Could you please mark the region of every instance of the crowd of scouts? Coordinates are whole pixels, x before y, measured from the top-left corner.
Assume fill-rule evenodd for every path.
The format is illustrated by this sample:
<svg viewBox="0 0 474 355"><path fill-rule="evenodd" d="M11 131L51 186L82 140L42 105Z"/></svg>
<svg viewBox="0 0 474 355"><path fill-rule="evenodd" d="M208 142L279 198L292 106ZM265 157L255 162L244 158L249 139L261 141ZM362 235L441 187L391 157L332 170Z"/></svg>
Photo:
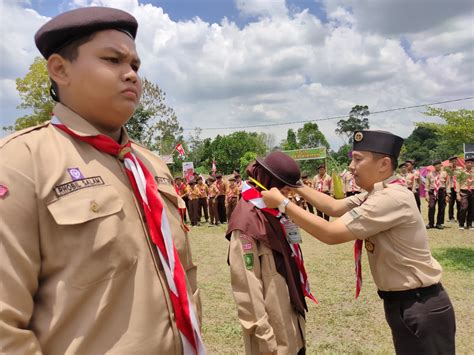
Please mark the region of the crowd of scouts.
<svg viewBox="0 0 474 355"><path fill-rule="evenodd" d="M338 200L331 197L332 183L322 165L312 181L302 175L296 162L282 152L273 152L247 166L248 181L242 181L237 171L227 182L220 173L205 179L197 174L189 181L174 180L166 165L156 154L129 138L124 126L138 107L142 88L139 72L140 60L135 45L138 24L131 14L112 8L90 7L65 12L45 23L34 36L37 47L46 60L52 97L56 102L51 120L0 139L0 352L7 354L205 354L200 291L183 211L188 211L191 224L197 226L202 217L212 225L228 222L227 232L231 286L237 308L247 354L306 354L306 299L316 302L304 264L299 227L325 244L354 243L356 271L356 298L362 287L361 256L364 243L373 276L398 354L455 354L455 312L441 282L442 268L431 254L426 230L416 197L417 184L406 182L414 178L394 175L403 139L383 131L355 131L352 161L344 177L346 198ZM426 180L430 205L444 211L444 197L450 194L461 204L457 218L468 227L472 224L472 160L466 159L466 170L455 180L437 164ZM410 172L414 162L407 162L405 168ZM436 226L441 227L443 220L439 216ZM434 227L434 210L429 224Z"/></svg>
<svg viewBox="0 0 474 355"><path fill-rule="evenodd" d="M194 172L193 177L187 181L181 177L175 177L174 184L177 194L185 201L186 209L183 213L183 217L186 222L189 216L190 225L195 226L200 226L204 219L205 223L210 227L226 223L230 218L235 208L240 197L240 192L242 185L242 179L238 169L236 169L233 176L226 178L220 173L210 172L209 177L205 178Z"/></svg>

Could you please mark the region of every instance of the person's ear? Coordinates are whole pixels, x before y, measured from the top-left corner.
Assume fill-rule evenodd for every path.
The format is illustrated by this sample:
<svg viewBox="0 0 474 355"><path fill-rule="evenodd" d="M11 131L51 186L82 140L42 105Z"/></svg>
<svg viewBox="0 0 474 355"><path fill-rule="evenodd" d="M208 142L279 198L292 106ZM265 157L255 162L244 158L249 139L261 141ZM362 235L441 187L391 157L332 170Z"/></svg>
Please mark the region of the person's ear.
<svg viewBox="0 0 474 355"><path fill-rule="evenodd" d="M51 55L48 59L47 64L48 73L50 78L58 84L58 86L66 86L70 83L70 78L68 74L69 62L57 53Z"/></svg>

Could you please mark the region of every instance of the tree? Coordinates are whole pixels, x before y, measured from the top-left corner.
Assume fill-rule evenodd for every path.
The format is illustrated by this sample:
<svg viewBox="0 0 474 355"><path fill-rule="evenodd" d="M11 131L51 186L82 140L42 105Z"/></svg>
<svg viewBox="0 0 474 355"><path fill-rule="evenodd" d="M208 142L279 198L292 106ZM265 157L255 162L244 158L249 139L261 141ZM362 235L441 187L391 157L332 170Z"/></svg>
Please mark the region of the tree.
<svg viewBox="0 0 474 355"><path fill-rule="evenodd" d="M287 137L286 140L283 141L281 145L283 150L293 150L298 149L298 145L296 135L293 129L288 129L287 133Z"/></svg>
<svg viewBox="0 0 474 355"><path fill-rule="evenodd" d="M153 83L145 78L142 78L142 84L143 90L139 105L131 119L127 122L126 127L128 132L131 137L145 145L152 150L158 151L160 155L172 154L177 143L183 143L183 137L182 136L183 130L179 123L176 115L173 109L165 104L166 95L164 91L160 89L158 85Z"/></svg>
<svg viewBox="0 0 474 355"><path fill-rule="evenodd" d="M329 149L329 144L324 135L319 129L318 124L309 122L304 124L304 126L297 131L298 145L299 149L309 148L313 148L323 146ZM318 166L323 161L319 160L309 160L305 161L301 161L300 164L301 170L310 173L308 174L313 174Z"/></svg>
<svg viewBox="0 0 474 355"><path fill-rule="evenodd" d="M351 110L349 114L349 118L345 120L338 121L337 126L336 133L341 136L345 137L347 142L352 145L353 137L353 132L358 130L369 129L369 123L368 116L371 114L367 105L355 105Z"/></svg>
<svg viewBox="0 0 474 355"><path fill-rule="evenodd" d="M22 101L17 108L33 110L31 114L18 118L15 122L13 126L3 127L4 130L19 130L40 124L51 119L51 115L55 104L49 93L49 89L51 84L47 70L46 61L40 57L36 57L30 66L28 72L25 77L16 79L16 88Z"/></svg>
<svg viewBox="0 0 474 355"><path fill-rule="evenodd" d="M252 162L256 160L257 156L258 155L254 152L246 152L240 159L240 171L242 175L246 175L245 171L246 171L247 166Z"/></svg>
<svg viewBox="0 0 474 355"><path fill-rule="evenodd" d="M458 154L462 152L462 147L463 143L470 143L474 142L474 110L460 109L461 110L450 111L440 108L428 107L424 114L430 117L439 117L446 122L444 123L435 123L421 122L416 125L419 127L431 128L436 134L440 141L440 146L449 154Z"/></svg>
<svg viewBox="0 0 474 355"><path fill-rule="evenodd" d="M403 161L407 159L414 159L418 166L425 166L430 165L433 160L438 158L438 140L434 129L420 126L415 128L411 135L405 140L400 156L400 160Z"/></svg>

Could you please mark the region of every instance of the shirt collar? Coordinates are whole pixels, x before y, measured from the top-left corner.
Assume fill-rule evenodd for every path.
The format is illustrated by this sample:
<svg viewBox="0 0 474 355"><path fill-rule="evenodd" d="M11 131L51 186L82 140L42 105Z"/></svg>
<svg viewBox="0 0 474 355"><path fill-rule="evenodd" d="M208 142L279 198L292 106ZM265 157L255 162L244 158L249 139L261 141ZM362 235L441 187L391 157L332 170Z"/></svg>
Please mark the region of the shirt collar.
<svg viewBox="0 0 474 355"><path fill-rule="evenodd" d="M71 130L78 135L83 136L94 136L102 134L98 129L85 119L76 113L66 106L58 102L54 108L53 112L55 116L59 119L59 121L65 125ZM122 127L121 138L120 144L123 145L129 141L129 137L124 127Z"/></svg>

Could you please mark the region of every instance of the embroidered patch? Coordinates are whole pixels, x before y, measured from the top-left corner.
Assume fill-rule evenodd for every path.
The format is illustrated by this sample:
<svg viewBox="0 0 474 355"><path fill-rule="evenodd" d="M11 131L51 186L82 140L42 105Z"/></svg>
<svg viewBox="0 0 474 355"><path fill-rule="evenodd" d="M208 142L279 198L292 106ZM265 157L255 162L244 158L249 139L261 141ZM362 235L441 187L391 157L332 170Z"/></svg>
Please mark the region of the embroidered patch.
<svg viewBox="0 0 474 355"><path fill-rule="evenodd" d="M164 177L154 176L155 180L158 184L161 184L172 185L173 183L174 182L170 179L166 177Z"/></svg>
<svg viewBox="0 0 474 355"><path fill-rule="evenodd" d="M359 142L363 140L363 133L361 132L356 132L354 136L354 141Z"/></svg>
<svg viewBox="0 0 474 355"><path fill-rule="evenodd" d="M365 247L368 252L373 253L375 248L375 244L369 241L370 240L365 240Z"/></svg>
<svg viewBox="0 0 474 355"><path fill-rule="evenodd" d="M73 181L56 186L54 190L57 196L60 197L76 191L84 188L96 186L101 185L105 185L103 180L99 175L94 177L84 178Z"/></svg>
<svg viewBox="0 0 474 355"><path fill-rule="evenodd" d="M251 250L252 248L252 243L245 243L243 244L242 245L242 249L245 251Z"/></svg>
<svg viewBox="0 0 474 355"><path fill-rule="evenodd" d="M246 269L250 270L253 269L254 261L254 255L251 253L247 253L243 255L245 256L244 257L245 265Z"/></svg>
<svg viewBox="0 0 474 355"><path fill-rule="evenodd" d="M9 191L7 186L5 185L0 185L0 198L1 198L5 197L8 193L8 191Z"/></svg>
<svg viewBox="0 0 474 355"><path fill-rule="evenodd" d="M84 179L84 177L79 168L68 168L67 170L69 174L73 181L79 180L80 179Z"/></svg>

